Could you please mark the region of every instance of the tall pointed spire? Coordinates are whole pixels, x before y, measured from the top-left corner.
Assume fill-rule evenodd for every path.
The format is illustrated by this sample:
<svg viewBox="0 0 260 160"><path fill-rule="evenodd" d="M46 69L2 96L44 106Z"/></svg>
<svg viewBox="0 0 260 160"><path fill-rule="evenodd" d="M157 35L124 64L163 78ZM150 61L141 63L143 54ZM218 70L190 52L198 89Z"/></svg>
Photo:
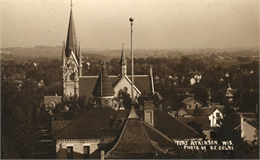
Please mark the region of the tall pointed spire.
<svg viewBox="0 0 260 160"><path fill-rule="evenodd" d="M127 64L126 61L126 59L124 51L124 44L122 44L122 50L121 54L120 65L122 66Z"/></svg>
<svg viewBox="0 0 260 160"><path fill-rule="evenodd" d="M69 57L72 51L73 51L76 57L77 57L77 43L76 32L75 28L73 15L72 8L72 2L71 0L71 5L70 5L71 7L70 16L68 30L67 36L66 47L66 57Z"/></svg>
<svg viewBox="0 0 260 160"><path fill-rule="evenodd" d="M120 76L128 75L127 74L127 63L124 51L124 44L122 44L122 47L121 58L119 63L121 68L120 67L121 70L121 74L120 72L121 75Z"/></svg>

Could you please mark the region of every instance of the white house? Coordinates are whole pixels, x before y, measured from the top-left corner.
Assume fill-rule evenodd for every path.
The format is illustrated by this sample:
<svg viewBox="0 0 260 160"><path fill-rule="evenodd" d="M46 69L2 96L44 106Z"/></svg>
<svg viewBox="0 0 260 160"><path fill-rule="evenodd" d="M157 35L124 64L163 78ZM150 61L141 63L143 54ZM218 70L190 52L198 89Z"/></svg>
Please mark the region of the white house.
<svg viewBox="0 0 260 160"><path fill-rule="evenodd" d="M208 117L210 121L210 126L213 127L219 127L221 124L221 119L223 119L223 115L221 111L222 110L218 108L214 108L216 109L212 112L213 113L208 116Z"/></svg>
<svg viewBox="0 0 260 160"><path fill-rule="evenodd" d="M245 141L250 142L251 142L257 138L255 136L259 133L256 131L259 131L259 126L258 121L256 117L255 113L241 113L240 116L240 120L241 134L241 138L244 138Z"/></svg>

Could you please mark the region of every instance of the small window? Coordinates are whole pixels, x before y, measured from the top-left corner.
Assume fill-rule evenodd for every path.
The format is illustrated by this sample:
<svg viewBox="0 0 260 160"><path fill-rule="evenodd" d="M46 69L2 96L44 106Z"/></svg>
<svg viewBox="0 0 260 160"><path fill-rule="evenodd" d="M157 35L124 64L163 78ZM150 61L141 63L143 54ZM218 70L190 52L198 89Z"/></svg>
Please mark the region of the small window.
<svg viewBox="0 0 260 160"><path fill-rule="evenodd" d="M73 146L68 146L67 149L67 159L73 159Z"/></svg>
<svg viewBox="0 0 260 160"><path fill-rule="evenodd" d="M84 159L89 159L90 157L90 146L85 146L83 147Z"/></svg>
<svg viewBox="0 0 260 160"><path fill-rule="evenodd" d="M219 118L220 118L220 113L216 113L216 117Z"/></svg>
<svg viewBox="0 0 260 160"><path fill-rule="evenodd" d="M189 108L191 108L191 105L189 105Z"/></svg>
<svg viewBox="0 0 260 160"><path fill-rule="evenodd" d="M216 124L221 125L221 123L220 119L217 119L216 122Z"/></svg>

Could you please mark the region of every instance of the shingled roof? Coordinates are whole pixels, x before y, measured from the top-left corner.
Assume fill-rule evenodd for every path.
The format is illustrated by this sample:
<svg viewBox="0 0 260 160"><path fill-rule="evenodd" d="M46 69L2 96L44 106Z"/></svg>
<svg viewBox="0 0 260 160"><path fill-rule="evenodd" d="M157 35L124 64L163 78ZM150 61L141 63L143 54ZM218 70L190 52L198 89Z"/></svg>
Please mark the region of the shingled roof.
<svg viewBox="0 0 260 160"><path fill-rule="evenodd" d="M103 65L102 68L101 72L96 82L95 86L93 90L92 95L96 97L113 96L114 96L115 92L112 86L112 83L111 83L106 70L105 65Z"/></svg>
<svg viewBox="0 0 260 160"><path fill-rule="evenodd" d="M116 111L110 107L103 108L101 107L94 107L76 119L74 120L60 131L58 133L55 137L55 139L61 139L80 138L84 139L85 138L100 138L101 136L101 128L107 128L113 118L116 114Z"/></svg>
<svg viewBox="0 0 260 160"><path fill-rule="evenodd" d="M158 130L162 133L166 135L168 137L172 139L191 139L202 138L200 134L191 127L175 118L170 115L166 112L162 110L154 110L154 128ZM126 119L130 112L130 110L120 110L117 115L116 115L113 123L113 127L119 127L123 126L124 122L123 123L122 119ZM137 116L143 119L144 119L143 110L136 110Z"/></svg>
<svg viewBox="0 0 260 160"><path fill-rule="evenodd" d="M80 138L100 138L101 134L100 129L109 127L120 130L124 125L127 118L131 110L122 110L116 111L110 107L104 108L99 107L95 107L90 110L71 122L65 127L59 131L55 137L57 139ZM201 138L201 135L191 127L171 116L164 111L160 110L154 110L154 129L153 131L148 127L144 125L144 127L149 135L149 133L154 133L159 134L158 131L171 139L192 139ZM143 114L143 110L136 110L137 116L144 120Z"/></svg>
<svg viewBox="0 0 260 160"><path fill-rule="evenodd" d="M109 151L106 153L109 155L129 155L130 153L130 157L134 155L132 154L138 154L136 155L143 154L148 154L155 153L164 152L157 144L150 139L142 123L145 123L140 120L140 119L135 112L135 109L132 107L131 111L124 127L117 142L113 148Z"/></svg>

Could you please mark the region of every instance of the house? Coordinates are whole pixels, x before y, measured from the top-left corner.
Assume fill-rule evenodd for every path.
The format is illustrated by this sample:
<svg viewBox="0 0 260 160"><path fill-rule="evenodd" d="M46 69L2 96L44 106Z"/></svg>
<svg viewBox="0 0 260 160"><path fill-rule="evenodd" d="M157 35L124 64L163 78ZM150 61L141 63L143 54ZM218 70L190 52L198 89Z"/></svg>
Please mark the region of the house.
<svg viewBox="0 0 260 160"><path fill-rule="evenodd" d="M53 127L57 133L54 137L56 141L56 159L65 159L69 158L78 159L83 159L84 157L95 158L99 158L100 154L95 154L95 151L98 150L98 145L101 139L101 131L100 133L101 128L105 128L112 120L115 115L116 117L116 111L110 107L95 107L90 110L78 118L73 120L59 131Z"/></svg>
<svg viewBox="0 0 260 160"><path fill-rule="evenodd" d="M184 106L187 110L190 109L200 108L201 107L203 103L195 99L193 98L195 97L189 97L187 98L182 101L184 105Z"/></svg>
<svg viewBox="0 0 260 160"><path fill-rule="evenodd" d="M187 114L188 114L187 110L185 110L187 109L182 107L178 109L177 112L177 117L183 117Z"/></svg>
<svg viewBox="0 0 260 160"><path fill-rule="evenodd" d="M258 121L255 113L239 113L240 115L240 124L241 134L241 138L242 138L249 143L253 142L257 138L256 135L258 135L259 131L259 123Z"/></svg>
<svg viewBox="0 0 260 160"><path fill-rule="evenodd" d="M231 115L232 116L226 117L228 118L227 120L229 124L229 126L235 130L239 131L241 135L241 139L242 138L247 142L251 144L252 143L258 138L256 137L254 137L258 134L259 130L259 123L257 119L257 114L252 112L236 112Z"/></svg>
<svg viewBox="0 0 260 160"><path fill-rule="evenodd" d="M44 104L46 108L50 108L49 107L53 109L55 108L56 104L61 103L62 99L62 96L57 96L57 94L54 96L44 96Z"/></svg>
<svg viewBox="0 0 260 160"><path fill-rule="evenodd" d="M215 107L215 109L213 111L208 117L210 121L210 126L213 127L219 127L221 124L221 119L223 119L223 114L222 112L223 108L217 107Z"/></svg>
<svg viewBox="0 0 260 160"><path fill-rule="evenodd" d="M227 89L225 96L228 100L230 103L234 101L233 100L234 96L237 91L237 89L232 89L230 85L231 84L228 84L229 86Z"/></svg>

